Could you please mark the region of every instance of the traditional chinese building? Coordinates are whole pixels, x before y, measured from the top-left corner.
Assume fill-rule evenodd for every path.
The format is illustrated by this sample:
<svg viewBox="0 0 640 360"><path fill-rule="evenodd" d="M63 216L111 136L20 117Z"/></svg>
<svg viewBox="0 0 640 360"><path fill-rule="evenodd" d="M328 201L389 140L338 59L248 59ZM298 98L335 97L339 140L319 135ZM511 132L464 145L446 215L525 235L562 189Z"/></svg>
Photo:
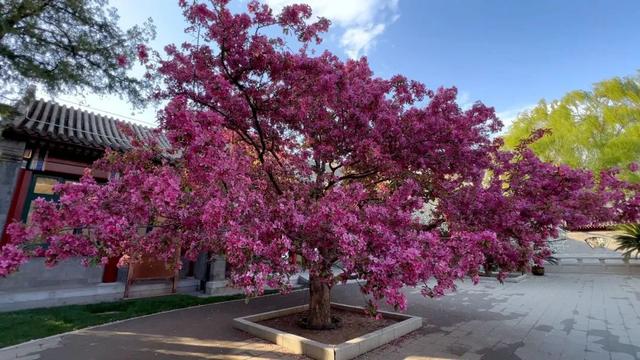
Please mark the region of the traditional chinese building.
<svg viewBox="0 0 640 360"><path fill-rule="evenodd" d="M34 200L40 197L56 201L53 186L58 183L78 180L84 171L109 148L124 152L131 146L130 139L121 132L122 126L129 126L137 136L144 138L155 135L150 128L62 105L51 101L35 100L18 106L18 113L0 120L0 226L3 230L1 241L3 245L8 239L5 229L10 222L17 221L28 222ZM207 284L211 293L214 287L224 286L224 268L218 261L216 266L207 266L207 257L205 253L197 263L184 261L180 274L168 272L166 268L157 264L140 264L131 271L116 268L117 258L105 266L83 267L78 259L67 260L52 269L45 269L43 259L33 258L16 273L0 280L0 310L48 305L109 300L122 297L125 284L141 279L154 281L137 282L132 288L132 296L151 295L169 292L171 285L182 291L194 291L205 288L205 282L212 280ZM94 175L105 182L109 174L99 172ZM167 139L160 135L159 144L168 146ZM22 298L16 299L17 294L21 294Z"/></svg>

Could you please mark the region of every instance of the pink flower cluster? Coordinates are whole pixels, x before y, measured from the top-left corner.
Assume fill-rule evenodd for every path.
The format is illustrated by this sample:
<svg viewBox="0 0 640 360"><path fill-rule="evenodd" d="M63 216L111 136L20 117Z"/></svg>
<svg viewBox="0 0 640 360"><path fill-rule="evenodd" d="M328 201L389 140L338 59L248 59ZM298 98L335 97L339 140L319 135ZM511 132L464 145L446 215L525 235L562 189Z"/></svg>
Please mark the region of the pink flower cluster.
<svg viewBox="0 0 640 360"><path fill-rule="evenodd" d="M330 286L355 276L363 280L362 291L376 301L384 299L396 308L406 307L403 286L421 286L425 296L438 296L455 289L456 281L469 277L475 282L482 266L497 266L502 272L525 269L548 254L545 241L564 223L577 224L606 219L626 220L639 219L637 189L607 173L596 182L588 172L542 162L524 147L515 152L502 152L500 140L492 137L502 127L492 108L477 103L465 111L456 103L456 88L429 90L422 84L397 75L388 80L375 77L365 58L345 61L328 52L313 57L306 49L329 25L325 18L310 23L311 11L307 5L288 6L277 16L265 5L251 1L247 13L233 14L222 0L218 0L211 5L181 3L192 31L200 27L204 37L203 43L166 46L167 55L151 70L166 82L157 92L168 104L160 115L161 129L172 145L168 150L148 139L135 139L134 149L125 153L110 152L95 166L116 175L105 184L97 184L88 171L78 184L59 185L60 204L38 202L31 225L11 224L11 243L1 249L0 276L15 270L24 259L19 245L35 241L48 243L44 255L51 264L73 255L99 260L123 256L122 264L144 256L170 260L179 251L192 260L201 252L226 253L233 282L250 294L261 294L267 286L288 290L288 278L302 267ZM298 51L284 46L285 38L266 35L263 28L276 27L302 41ZM428 219L418 217L416 212L430 206ZM332 268L341 267L342 274L333 276ZM146 48L137 55L146 60Z"/></svg>
<svg viewBox="0 0 640 360"><path fill-rule="evenodd" d="M4 277L11 273L15 271L26 261L26 257L24 253L20 248L13 244L6 244L0 248L0 277Z"/></svg>

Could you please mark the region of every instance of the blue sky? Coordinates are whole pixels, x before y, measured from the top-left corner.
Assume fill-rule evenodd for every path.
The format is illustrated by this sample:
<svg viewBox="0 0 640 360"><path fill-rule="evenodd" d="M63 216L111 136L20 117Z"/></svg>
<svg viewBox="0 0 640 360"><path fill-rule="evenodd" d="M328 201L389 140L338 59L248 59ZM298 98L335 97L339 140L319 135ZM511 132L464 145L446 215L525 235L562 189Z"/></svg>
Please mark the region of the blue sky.
<svg viewBox="0 0 640 360"><path fill-rule="evenodd" d="M398 73L423 82L429 87L456 86L459 90L460 103L466 106L477 99L494 108L507 123L520 111L533 105L542 98L554 99L574 89L588 89L595 82L616 76L634 75L640 67L640 41L636 40L640 32L640 1L636 0L436 0L307 0L317 13L332 20L333 25L322 46L345 58L366 55L376 75L386 77ZM118 9L123 27L130 26L152 17L157 27L157 37L152 45L158 49L169 43L179 43L190 38L182 32L185 25L176 1L171 0L110 0L111 4ZM133 114L127 103L114 97L99 98L88 94L83 100L93 108L104 109L149 123L154 120L154 108ZM264 0L275 8L301 0ZM237 10L245 8L246 0L233 0L232 7ZM79 97L61 96L62 100L81 101Z"/></svg>

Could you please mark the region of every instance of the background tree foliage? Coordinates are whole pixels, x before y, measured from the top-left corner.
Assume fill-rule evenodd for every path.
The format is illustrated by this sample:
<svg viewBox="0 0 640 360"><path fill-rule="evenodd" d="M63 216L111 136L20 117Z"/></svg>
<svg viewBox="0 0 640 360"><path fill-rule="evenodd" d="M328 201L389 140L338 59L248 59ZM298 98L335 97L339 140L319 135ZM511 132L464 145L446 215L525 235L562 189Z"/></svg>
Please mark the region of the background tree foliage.
<svg viewBox="0 0 640 360"><path fill-rule="evenodd" d="M127 97L135 104L140 104L143 99L143 81L128 74L140 45L146 43L156 35L151 19L145 24L125 30L120 29L115 8L108 7L108 0L0 0L0 93L5 103L9 94L22 93L27 86L35 83L43 86L46 91L52 93L88 90L98 94L115 93Z"/></svg>
<svg viewBox="0 0 640 360"><path fill-rule="evenodd" d="M516 147L520 140L526 138L537 129L546 128L552 130L550 134L530 145L534 152L544 160L567 164L573 167L587 168L596 172L611 167L618 167L622 171L621 176L632 182L640 182L640 176L629 171L628 167L631 163L640 161L640 76L616 78L596 83L591 91L572 91L560 99L549 102L543 100L533 109L519 115L505 137L505 145L510 148Z"/></svg>

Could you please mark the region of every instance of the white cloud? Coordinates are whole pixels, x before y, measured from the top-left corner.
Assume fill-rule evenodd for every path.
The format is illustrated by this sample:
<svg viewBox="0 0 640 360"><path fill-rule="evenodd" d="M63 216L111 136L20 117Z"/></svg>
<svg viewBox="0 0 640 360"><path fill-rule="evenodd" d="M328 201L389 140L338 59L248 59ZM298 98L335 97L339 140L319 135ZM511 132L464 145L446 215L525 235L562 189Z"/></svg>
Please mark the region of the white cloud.
<svg viewBox="0 0 640 360"><path fill-rule="evenodd" d="M470 109L473 105L475 101L472 101L469 93L465 91L459 91L457 99L457 102L461 108L461 109L466 110Z"/></svg>
<svg viewBox="0 0 640 360"><path fill-rule="evenodd" d="M287 5L302 2L310 5L315 16L321 16L331 20L335 28L342 32L340 43L347 55L353 59L366 54L374 45L377 39L384 31L387 25L397 20L399 16L398 11L398 0L273 0L263 0L276 11Z"/></svg>
<svg viewBox="0 0 640 360"><path fill-rule="evenodd" d="M377 24L371 27L364 27L350 28L346 30L341 39L340 42L348 56L352 58L357 58L362 54L366 54L372 45L375 38L383 32L385 28L385 24Z"/></svg>
<svg viewBox="0 0 640 360"><path fill-rule="evenodd" d="M520 113L533 109L537 104L530 104L523 106L510 108L496 113L497 117L503 122L504 126L503 131L507 130Z"/></svg>

